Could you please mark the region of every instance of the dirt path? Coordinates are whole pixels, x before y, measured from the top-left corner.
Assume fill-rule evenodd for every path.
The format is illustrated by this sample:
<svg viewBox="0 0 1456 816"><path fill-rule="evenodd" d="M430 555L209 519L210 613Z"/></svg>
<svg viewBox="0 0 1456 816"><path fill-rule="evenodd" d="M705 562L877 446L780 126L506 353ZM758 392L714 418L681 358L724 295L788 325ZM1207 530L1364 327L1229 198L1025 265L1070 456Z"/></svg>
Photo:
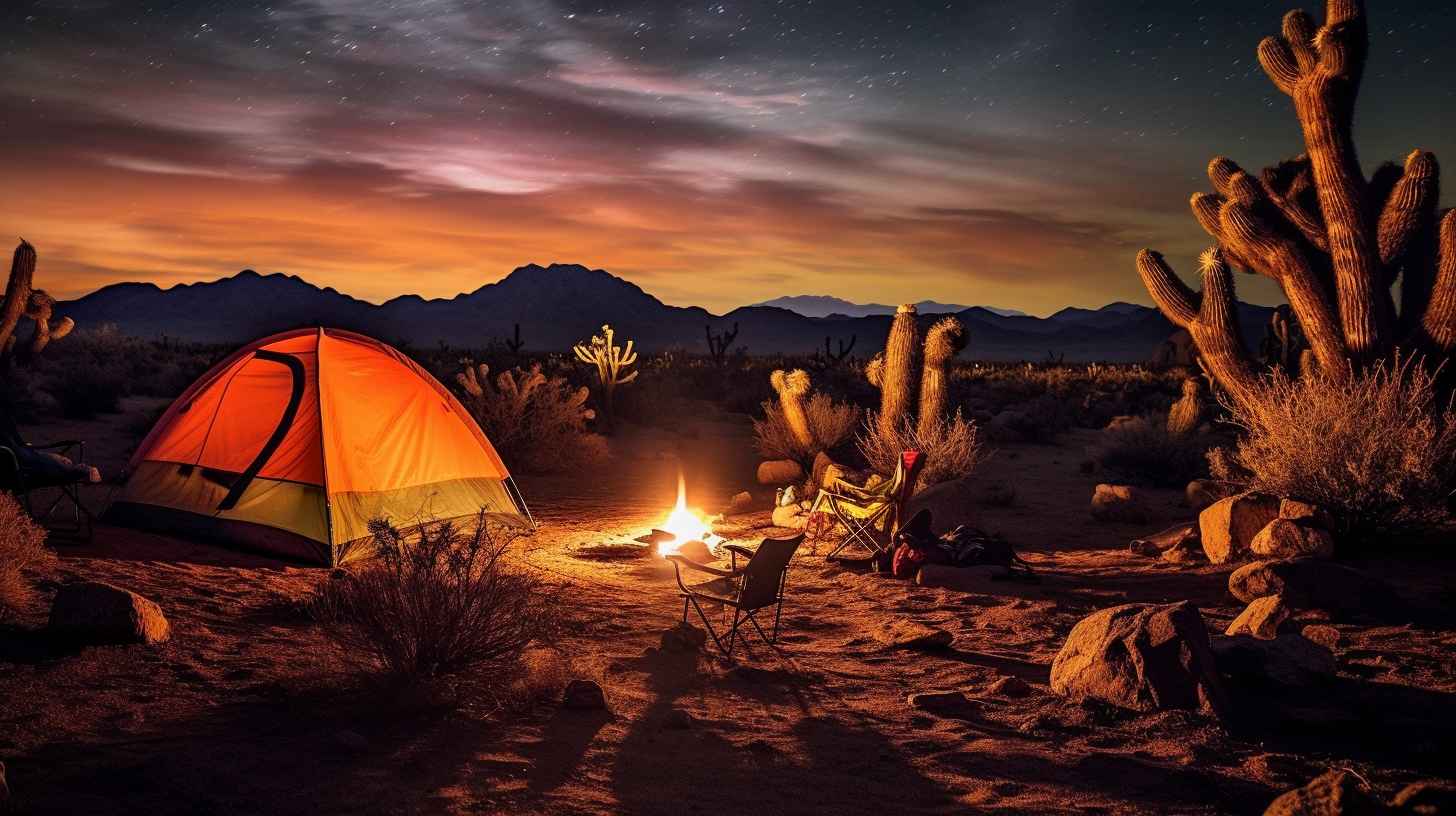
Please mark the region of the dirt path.
<svg viewBox="0 0 1456 816"><path fill-rule="evenodd" d="M160 649L106 647L58 653L40 637L13 630L0 643L13 662L0 664L0 748L17 801L37 813L669 813L1256 813L1279 791L1335 765L1353 767L1384 789L1435 770L1435 757L1450 747L1456 684L1449 627L1342 628L1341 672L1299 727L1230 735L1199 716L1180 712L1141 716L1067 703L1046 690L1049 665L1071 625L1097 608L1131 600L1195 600L1219 629L1238 611L1224 591L1227 569L1178 567L1127 555L1126 540L1190 515L1173 492L1153 492L1154 518L1144 526L1093 523L1085 511L1096 477L1078 471L1090 434L1071 434L1058 446L1016 446L999 451L980 476L1016 486L1012 506L976 508L978 525L1005 533L1043 574L1039 586L1006 584L989 593L962 593L845 571L806 551L793 563L780 652L753 643L737 665L657 649L659 636L682 613L670 570L663 561L597 562L572 557L575 546L635 535L662 519L682 468L692 504L713 509L751 481L746 418L705 413L675 433L638 431L617 440L615 461L596 472L522 482L543 529L523 545L526 560L561 583L573 628L554 657L538 656L542 677L592 677L605 687L611 713L567 712L548 700L502 714L472 698L453 708L385 705L344 683L300 605L321 572L163 537L103 527L90 547L66 549L62 578L97 578L123 584L163 604L177 635ZM951 648L932 652L885 650L872 634L877 626L899 620L941 627L954 637ZM964 690L971 702L935 713L907 706L907 694L946 689ZM735 536L750 541L772 533L766 515L735 519ZM1450 592L1444 575L1413 577L1410 583L1428 593ZM1370 737L1361 720L1378 715L1387 734Z"/></svg>

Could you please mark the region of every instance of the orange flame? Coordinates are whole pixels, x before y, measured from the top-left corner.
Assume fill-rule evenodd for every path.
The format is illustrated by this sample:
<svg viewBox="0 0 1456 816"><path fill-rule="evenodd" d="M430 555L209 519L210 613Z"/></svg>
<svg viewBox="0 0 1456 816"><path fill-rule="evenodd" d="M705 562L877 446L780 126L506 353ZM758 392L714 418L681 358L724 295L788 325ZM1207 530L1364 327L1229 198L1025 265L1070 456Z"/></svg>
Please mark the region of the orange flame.
<svg viewBox="0 0 1456 816"><path fill-rule="evenodd" d="M686 542L696 540L705 541L712 534L710 525L686 506L685 479L680 471L678 482L677 500L674 508L659 528L674 535L674 540L659 543L659 554L666 555L674 553Z"/></svg>

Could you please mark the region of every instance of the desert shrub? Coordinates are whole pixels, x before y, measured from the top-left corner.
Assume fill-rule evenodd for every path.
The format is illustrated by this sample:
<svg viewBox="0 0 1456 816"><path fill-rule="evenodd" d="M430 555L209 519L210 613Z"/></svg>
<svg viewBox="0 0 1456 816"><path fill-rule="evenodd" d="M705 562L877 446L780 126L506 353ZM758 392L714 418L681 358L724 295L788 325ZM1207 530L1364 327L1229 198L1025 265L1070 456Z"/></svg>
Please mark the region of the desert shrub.
<svg viewBox="0 0 1456 816"><path fill-rule="evenodd" d="M874 471L887 476L893 472L904 450L919 450L927 456L917 484L922 487L969 476L982 459L984 452L975 423L965 420L958 409L949 419L927 424L926 428L918 429L908 421L902 424L892 433L886 433L871 415L858 438L859 450Z"/></svg>
<svg viewBox="0 0 1456 816"><path fill-rule="evenodd" d="M74 419L90 419L100 413L118 413L121 409L121 399L127 392L125 379L119 372L90 359L81 358L73 361L65 361L49 369L45 388L53 398L60 414L64 417Z"/></svg>
<svg viewBox="0 0 1456 816"><path fill-rule="evenodd" d="M562 377L544 375L538 363L527 370L517 368L499 373L492 388L488 365L468 365L456 378L463 392L462 402L475 418L505 461L513 468L536 473L570 470L594 463L606 456L606 442L603 437L588 430L587 424L596 414L584 405L589 393L586 387L574 388Z"/></svg>
<svg viewBox="0 0 1456 816"><path fill-rule="evenodd" d="M1143 416L1120 422L1102 431L1101 437L1092 452L1092 458L1099 466L1130 481L1164 487L1182 487L1189 481L1203 475L1207 467L1207 454L1212 444L1211 437L1197 433L1175 434L1169 432L1165 421L1160 416Z"/></svg>
<svg viewBox="0 0 1456 816"><path fill-rule="evenodd" d="M1450 402L1440 403L1435 379L1420 364L1410 362L1378 365L1363 372L1342 377L1310 375L1292 379L1278 370L1260 382L1252 399L1224 405L1244 434L1231 450L1209 457L1217 478L1246 481L1254 489L1313 502L1328 510L1343 535L1417 532L1448 520L1448 502L1456 489L1456 417Z"/></svg>
<svg viewBox="0 0 1456 816"><path fill-rule="evenodd" d="M814 445L805 445L792 430L779 403L772 400L762 403L764 418L753 422L756 450L766 459L791 459L809 464L819 452L833 450L852 439L863 412L858 406L834 401L828 394L820 392L812 395L802 404Z"/></svg>
<svg viewBox="0 0 1456 816"><path fill-rule="evenodd" d="M33 599L34 591L31 581L33 573L46 569L54 564L54 555L45 545L46 534L44 529L31 520L19 503L7 493L0 492L0 621L10 620L23 611Z"/></svg>
<svg viewBox="0 0 1456 816"><path fill-rule="evenodd" d="M450 522L431 522L404 532L382 519L370 523L374 556L357 569L327 580L314 604L315 615L327 636L347 662L405 685L469 671L474 678L511 680L520 669L522 654L532 643L549 638L554 629L555 613L550 592L539 577L508 561L506 551L517 535L512 529L487 524L483 516L467 529Z"/></svg>

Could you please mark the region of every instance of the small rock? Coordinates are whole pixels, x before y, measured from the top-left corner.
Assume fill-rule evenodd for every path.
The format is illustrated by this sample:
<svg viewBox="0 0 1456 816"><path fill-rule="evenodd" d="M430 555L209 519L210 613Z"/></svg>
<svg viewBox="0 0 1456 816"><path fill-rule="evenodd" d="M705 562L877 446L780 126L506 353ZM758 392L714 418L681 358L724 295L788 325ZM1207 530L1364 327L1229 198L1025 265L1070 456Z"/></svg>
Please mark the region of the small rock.
<svg viewBox="0 0 1456 816"><path fill-rule="evenodd" d="M676 553L698 564L706 564L717 560L705 542L695 539L679 544Z"/></svg>
<svg viewBox="0 0 1456 816"><path fill-rule="evenodd" d="M1449 782L1433 781L1422 781L1408 785L1399 791L1392 801L1392 805L1402 814L1419 814L1423 816L1445 816L1449 814L1456 814L1456 786Z"/></svg>
<svg viewBox="0 0 1456 816"><path fill-rule="evenodd" d="M1014 698L1026 697L1032 693L1032 687L1019 677L1011 676L1002 676L991 683L986 689L986 693L995 696Z"/></svg>
<svg viewBox="0 0 1456 816"><path fill-rule="evenodd" d="M1196 479L1189 482L1185 489L1185 503L1195 511L1201 511L1214 503L1231 495L1233 490L1227 483L1206 479Z"/></svg>
<svg viewBox="0 0 1456 816"><path fill-rule="evenodd" d="M964 707L970 702L962 691L930 691L926 692L913 693L907 696L907 703L914 708L931 711L940 711Z"/></svg>
<svg viewBox="0 0 1456 816"><path fill-rule="evenodd" d="M562 704L565 708L575 710L605 710L607 706L602 688L599 684L594 681L583 679L573 679L567 685L564 691Z"/></svg>
<svg viewBox="0 0 1456 816"><path fill-rule="evenodd" d="M1250 542L1250 550L1254 555L1266 558L1290 558L1306 556L1328 558L1334 554L1334 544L1332 536L1324 529L1297 522L1280 516L1269 522Z"/></svg>
<svg viewBox="0 0 1456 816"><path fill-rule="evenodd" d="M1337 628L1324 624L1313 624L1304 626L1300 631L1305 638L1329 650L1333 651L1341 644L1342 636Z"/></svg>
<svg viewBox="0 0 1456 816"><path fill-rule="evenodd" d="M1285 686L1304 687L1323 682L1335 674L1337 666L1335 657L1330 650L1311 641L1299 634L1282 634L1266 641L1243 635L1213 640L1212 648L1221 670L1233 678L1256 685L1264 685L1266 681Z"/></svg>
<svg viewBox="0 0 1456 816"><path fill-rule="evenodd" d="M1315 504L1291 498L1285 498L1280 501L1279 517L1285 519L1311 525L1329 531L1332 527L1332 521L1328 513Z"/></svg>
<svg viewBox="0 0 1456 816"><path fill-rule="evenodd" d="M874 639L885 649L936 649L948 647L953 642L953 635L948 631L903 619L893 619L879 624L872 632Z"/></svg>
<svg viewBox="0 0 1456 816"><path fill-rule="evenodd" d="M1097 520L1107 522L1146 523L1148 517L1147 510L1139 492L1133 486L1105 484L1096 485L1090 508L1091 514Z"/></svg>
<svg viewBox="0 0 1456 816"><path fill-rule="evenodd" d="M774 508L771 517L773 526L788 529L803 529L807 526L808 516L798 504L791 504Z"/></svg>
<svg viewBox="0 0 1456 816"><path fill-rule="evenodd" d="M772 486L790 484L802 481L805 475L802 467L799 463L792 460L768 460L760 463L757 470L757 479L760 484Z"/></svg>
<svg viewBox="0 0 1456 816"><path fill-rule="evenodd" d="M1195 537L1182 544L1163 551L1160 559L1168 563L1183 564L1205 563L1207 559L1201 547L1198 543L1198 539Z"/></svg>
<svg viewBox="0 0 1456 816"><path fill-rule="evenodd" d="M1272 640L1277 636L1280 626L1290 618L1290 611L1278 595L1259 598L1249 603L1245 610L1238 615L1226 630L1225 634L1231 636L1246 634L1262 640Z"/></svg>
<svg viewBox="0 0 1456 816"><path fill-rule="evenodd" d="M1249 551L1252 540L1270 522L1278 517L1279 499L1267 494L1248 492L1219 500L1199 513L1199 527L1201 542L1207 557L1211 563L1220 564L1240 559Z"/></svg>
<svg viewBox="0 0 1456 816"><path fill-rule="evenodd" d="M727 507L724 511L724 515L737 515L747 512L752 506L753 499L750 493L745 490L734 495L731 499Z"/></svg>
<svg viewBox="0 0 1456 816"><path fill-rule="evenodd" d="M1076 623L1052 664L1050 679L1052 692L1079 701L1093 699L1128 709L1146 712L1175 708L1208 710L1223 718L1229 710L1209 646L1208 632L1198 608L1187 601L1168 605L1126 604L1098 611Z"/></svg>
<svg viewBox="0 0 1456 816"><path fill-rule="evenodd" d="M1289 791L1275 799L1264 812L1264 816L1362 816L1389 813L1388 809L1366 791L1355 775L1346 771L1331 771L1314 779L1303 787Z"/></svg>
<svg viewBox="0 0 1456 816"><path fill-rule="evenodd" d="M1141 417L1130 415L1119 415L1111 418L1105 427L1105 430L1113 431L1128 427L1136 427L1142 425L1143 421Z"/></svg>
<svg viewBox="0 0 1456 816"><path fill-rule="evenodd" d="M127 590L100 582L85 581L63 585L56 594L49 617L48 627L65 636L82 638L91 642L113 642L158 644L170 638L170 626L160 607L152 601Z"/></svg>
<svg viewBox="0 0 1456 816"><path fill-rule="evenodd" d="M1299 771L1299 764L1296 759L1288 755L1265 753L1250 756L1244 762L1244 766L1253 777L1267 784L1283 786L1293 783L1304 777Z"/></svg>
<svg viewBox="0 0 1456 816"><path fill-rule="evenodd" d="M688 712L675 708L667 710L663 718L663 726L668 729L673 730L687 730L693 727L696 721Z"/></svg>
<svg viewBox="0 0 1456 816"><path fill-rule="evenodd" d="M663 631L660 638L660 647L662 651L677 652L684 652L697 651L703 647L707 639L707 633L697 627L685 622L679 623Z"/></svg>

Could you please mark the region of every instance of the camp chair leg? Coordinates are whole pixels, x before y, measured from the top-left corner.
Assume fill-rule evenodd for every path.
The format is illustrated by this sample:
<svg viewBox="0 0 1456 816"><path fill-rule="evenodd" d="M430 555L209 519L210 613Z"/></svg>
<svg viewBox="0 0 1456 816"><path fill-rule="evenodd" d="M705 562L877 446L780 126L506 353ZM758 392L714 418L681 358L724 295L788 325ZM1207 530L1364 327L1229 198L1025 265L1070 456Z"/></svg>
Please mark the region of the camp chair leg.
<svg viewBox="0 0 1456 816"><path fill-rule="evenodd" d="M728 642L727 656L731 659L732 651L734 647L738 630L741 624L740 617L742 612L735 607L732 626L730 630Z"/></svg>
<svg viewBox="0 0 1456 816"><path fill-rule="evenodd" d="M781 596L775 607L775 618L773 630L773 637L772 642L776 643L777 635L779 630L782 605L782 598Z"/></svg>
<svg viewBox="0 0 1456 816"><path fill-rule="evenodd" d="M689 601L702 621L709 635L722 653L731 654L731 637L729 645L726 650L722 641L696 599L689 595L685 597L685 609Z"/></svg>

